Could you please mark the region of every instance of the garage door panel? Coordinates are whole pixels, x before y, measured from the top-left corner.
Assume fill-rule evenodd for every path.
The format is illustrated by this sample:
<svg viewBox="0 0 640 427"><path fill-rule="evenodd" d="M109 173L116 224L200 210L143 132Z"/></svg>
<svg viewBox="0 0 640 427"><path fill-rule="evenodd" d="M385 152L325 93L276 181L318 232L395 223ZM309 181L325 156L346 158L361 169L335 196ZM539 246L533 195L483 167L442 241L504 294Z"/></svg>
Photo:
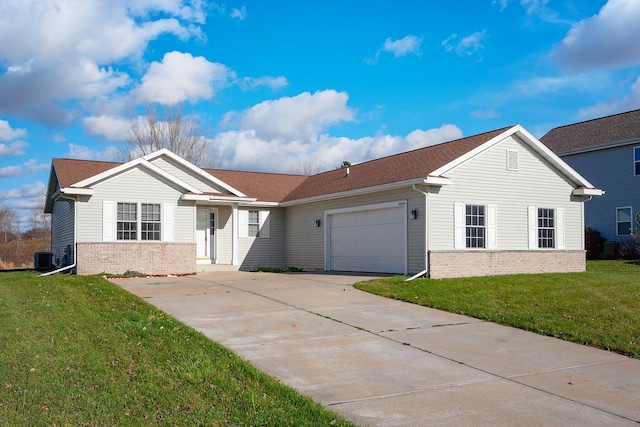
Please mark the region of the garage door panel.
<svg viewBox="0 0 640 427"><path fill-rule="evenodd" d="M333 214L330 219L330 270L373 272L404 273L406 264L406 222L404 205L390 208Z"/></svg>

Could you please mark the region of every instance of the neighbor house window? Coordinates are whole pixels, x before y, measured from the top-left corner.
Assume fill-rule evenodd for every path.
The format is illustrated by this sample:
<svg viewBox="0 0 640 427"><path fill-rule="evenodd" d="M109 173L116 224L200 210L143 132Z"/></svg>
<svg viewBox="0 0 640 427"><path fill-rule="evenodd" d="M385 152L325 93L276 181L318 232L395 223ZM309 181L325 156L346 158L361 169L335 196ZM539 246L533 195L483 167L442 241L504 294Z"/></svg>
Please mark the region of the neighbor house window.
<svg viewBox="0 0 640 427"><path fill-rule="evenodd" d="M160 239L161 222L160 209L160 204L151 204L141 203L141 240L154 240L159 241Z"/></svg>
<svg viewBox="0 0 640 427"><path fill-rule="evenodd" d="M554 209L538 208L538 248L555 248L555 220Z"/></svg>
<svg viewBox="0 0 640 427"><path fill-rule="evenodd" d="M631 207L625 207L621 208L616 208L616 226L618 236L629 236L631 233L631 225L632 211Z"/></svg>
<svg viewBox="0 0 640 427"><path fill-rule="evenodd" d="M248 237L258 237L259 235L260 222L259 215L259 211L255 210L248 210Z"/></svg>
<svg viewBox="0 0 640 427"><path fill-rule="evenodd" d="M137 240L137 203L119 203L117 205L117 240Z"/></svg>
<svg viewBox="0 0 640 427"><path fill-rule="evenodd" d="M466 205L466 248L485 248L485 206L481 205Z"/></svg>
<svg viewBox="0 0 640 427"><path fill-rule="evenodd" d="M634 166L635 176L640 176L640 147L635 147L634 150Z"/></svg>

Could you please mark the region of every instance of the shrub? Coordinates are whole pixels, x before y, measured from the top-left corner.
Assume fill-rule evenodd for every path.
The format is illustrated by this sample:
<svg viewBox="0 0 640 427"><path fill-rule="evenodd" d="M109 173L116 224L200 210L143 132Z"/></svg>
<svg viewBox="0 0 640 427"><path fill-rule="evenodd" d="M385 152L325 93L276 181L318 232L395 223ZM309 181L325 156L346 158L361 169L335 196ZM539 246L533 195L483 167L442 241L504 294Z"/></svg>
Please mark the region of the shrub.
<svg viewBox="0 0 640 427"><path fill-rule="evenodd" d="M606 239L602 237L600 231L587 227L585 230L585 244L587 253L586 256L588 260L592 260L599 259L602 257L604 249L604 243Z"/></svg>

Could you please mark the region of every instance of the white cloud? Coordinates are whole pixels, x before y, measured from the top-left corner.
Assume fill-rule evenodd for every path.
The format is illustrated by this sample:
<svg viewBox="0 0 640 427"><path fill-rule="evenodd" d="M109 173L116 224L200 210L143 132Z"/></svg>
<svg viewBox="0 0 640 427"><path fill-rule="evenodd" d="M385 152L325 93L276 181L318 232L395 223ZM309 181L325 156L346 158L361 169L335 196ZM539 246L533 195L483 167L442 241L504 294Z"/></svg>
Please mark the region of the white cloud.
<svg viewBox="0 0 640 427"><path fill-rule="evenodd" d="M130 85L130 77L125 73L107 66L120 61L140 59L149 42L163 34L170 34L183 39L202 36L198 24L205 22L204 3L198 0L189 2L181 0L145 0L133 3L107 0L43 0L36 2L12 1L0 2L0 40L11 40L11 43L0 43L0 61L8 71L0 75L0 114L5 111L33 118L46 124L64 124L76 116L69 111L70 104L100 99Z"/></svg>
<svg viewBox="0 0 640 427"><path fill-rule="evenodd" d="M443 142L458 139L463 137L462 130L455 125L449 124L444 124L439 128L435 128L427 130L422 130L418 129L408 134L405 138L409 145L406 149L414 149L434 145Z"/></svg>
<svg viewBox="0 0 640 427"><path fill-rule="evenodd" d="M386 39L381 48L378 49L373 58L365 58L364 61L369 64L374 64L378 62L381 52L392 52L395 58L411 55L421 56L421 47L423 39L422 37L418 37L414 35L408 35L400 39L394 40L389 37Z"/></svg>
<svg viewBox="0 0 640 427"><path fill-rule="evenodd" d="M498 5L500 9L500 13L501 12L506 8L508 4L508 0L492 0L491 4L494 5Z"/></svg>
<svg viewBox="0 0 640 427"><path fill-rule="evenodd" d="M490 119L497 118L501 116L501 114L492 109L485 110L479 109L480 110L475 110L470 113L472 117L479 119Z"/></svg>
<svg viewBox="0 0 640 427"><path fill-rule="evenodd" d="M194 57L188 53L174 52L165 53L162 62L153 62L142 80L141 86L136 90L140 100L146 102L156 102L168 105L188 100L211 99L214 95L214 88L220 88L228 85L228 80L233 77L233 72L222 64L210 62L202 56Z"/></svg>
<svg viewBox="0 0 640 427"><path fill-rule="evenodd" d="M638 77L629 89L628 93L619 99L615 99L588 107L579 110L579 117L586 119L601 117L607 115L628 111L640 108L640 77Z"/></svg>
<svg viewBox="0 0 640 427"><path fill-rule="evenodd" d="M426 130L415 130L406 136L380 135L355 139L344 137L336 137L324 134L304 139L260 138L254 130L229 131L218 134L214 139L216 148L220 154L218 167L245 170L256 170L276 172L287 172L289 164L293 164L299 159L311 159L324 170L335 168L345 160L356 163L431 145L462 137L462 132L457 126L446 124L439 128Z"/></svg>
<svg viewBox="0 0 640 427"><path fill-rule="evenodd" d="M50 169L48 164L39 164L36 159L31 159L21 165L7 166L0 168L0 178L11 177L16 177L28 175L41 171Z"/></svg>
<svg viewBox="0 0 640 427"><path fill-rule="evenodd" d="M108 140L115 141L124 141L130 128L130 120L119 117L102 115L100 116L95 116L85 117L83 120L84 128L85 132L91 135L98 135L102 136Z"/></svg>
<svg viewBox="0 0 640 427"><path fill-rule="evenodd" d="M271 101L265 101L239 113L235 114L240 130L253 130L260 138L279 138L296 139L312 137L332 125L342 122L354 121L355 111L347 106L348 97L347 93L333 90L325 90L313 93L305 92L293 97L284 97Z"/></svg>
<svg viewBox="0 0 640 427"><path fill-rule="evenodd" d="M273 89L278 89L287 86L288 84L286 77L282 76L275 77L269 76L264 76L259 78L245 77L240 81L240 86L245 90L253 89L258 87L265 86L269 87Z"/></svg>
<svg viewBox="0 0 640 427"><path fill-rule="evenodd" d="M637 28L640 21L640 2L636 0L609 0L601 9L599 13L574 25L560 44L551 55L561 66L570 71L586 70L598 68L622 68L640 64L640 43L638 43Z"/></svg>
<svg viewBox="0 0 640 427"><path fill-rule="evenodd" d="M24 141L19 140L8 144L0 143L0 156L14 156L21 155L25 153L24 149L30 145Z"/></svg>
<svg viewBox="0 0 640 427"><path fill-rule="evenodd" d="M117 159L120 153L120 148L112 146L107 147L103 150L95 150L89 147L70 143L68 146L68 151L64 156L70 158L88 160L92 160L113 161Z"/></svg>
<svg viewBox="0 0 640 427"><path fill-rule="evenodd" d="M15 129L10 126L9 122L4 120L0 119L0 140L5 141L9 141L25 136L27 133L26 129Z"/></svg>
<svg viewBox="0 0 640 427"><path fill-rule="evenodd" d="M233 19L238 19L236 20L242 21L246 19L247 15L247 10L245 6L240 7L242 8L233 8L229 16Z"/></svg>
<svg viewBox="0 0 640 427"><path fill-rule="evenodd" d="M458 43L458 34L453 33L441 42L441 46L448 52L453 51L460 57L469 57L479 53L484 47L482 43L487 34L486 30L475 32L463 38ZM481 56L479 60L482 60Z"/></svg>
<svg viewBox="0 0 640 427"><path fill-rule="evenodd" d="M423 39L414 35L409 35L397 40L392 40L391 38L387 38L383 46L384 51L393 53L396 58L409 55L420 55L420 50Z"/></svg>

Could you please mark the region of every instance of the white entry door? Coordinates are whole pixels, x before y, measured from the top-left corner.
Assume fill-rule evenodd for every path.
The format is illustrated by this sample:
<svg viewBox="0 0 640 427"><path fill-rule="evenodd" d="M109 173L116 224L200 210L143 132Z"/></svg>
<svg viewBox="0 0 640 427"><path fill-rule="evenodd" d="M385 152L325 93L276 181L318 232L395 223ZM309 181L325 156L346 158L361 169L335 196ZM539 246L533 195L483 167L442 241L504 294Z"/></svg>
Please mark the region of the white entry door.
<svg viewBox="0 0 640 427"><path fill-rule="evenodd" d="M209 232L209 210L201 209L197 209L196 234L196 256L198 260L210 259L209 250L210 245L209 244L210 239Z"/></svg>

